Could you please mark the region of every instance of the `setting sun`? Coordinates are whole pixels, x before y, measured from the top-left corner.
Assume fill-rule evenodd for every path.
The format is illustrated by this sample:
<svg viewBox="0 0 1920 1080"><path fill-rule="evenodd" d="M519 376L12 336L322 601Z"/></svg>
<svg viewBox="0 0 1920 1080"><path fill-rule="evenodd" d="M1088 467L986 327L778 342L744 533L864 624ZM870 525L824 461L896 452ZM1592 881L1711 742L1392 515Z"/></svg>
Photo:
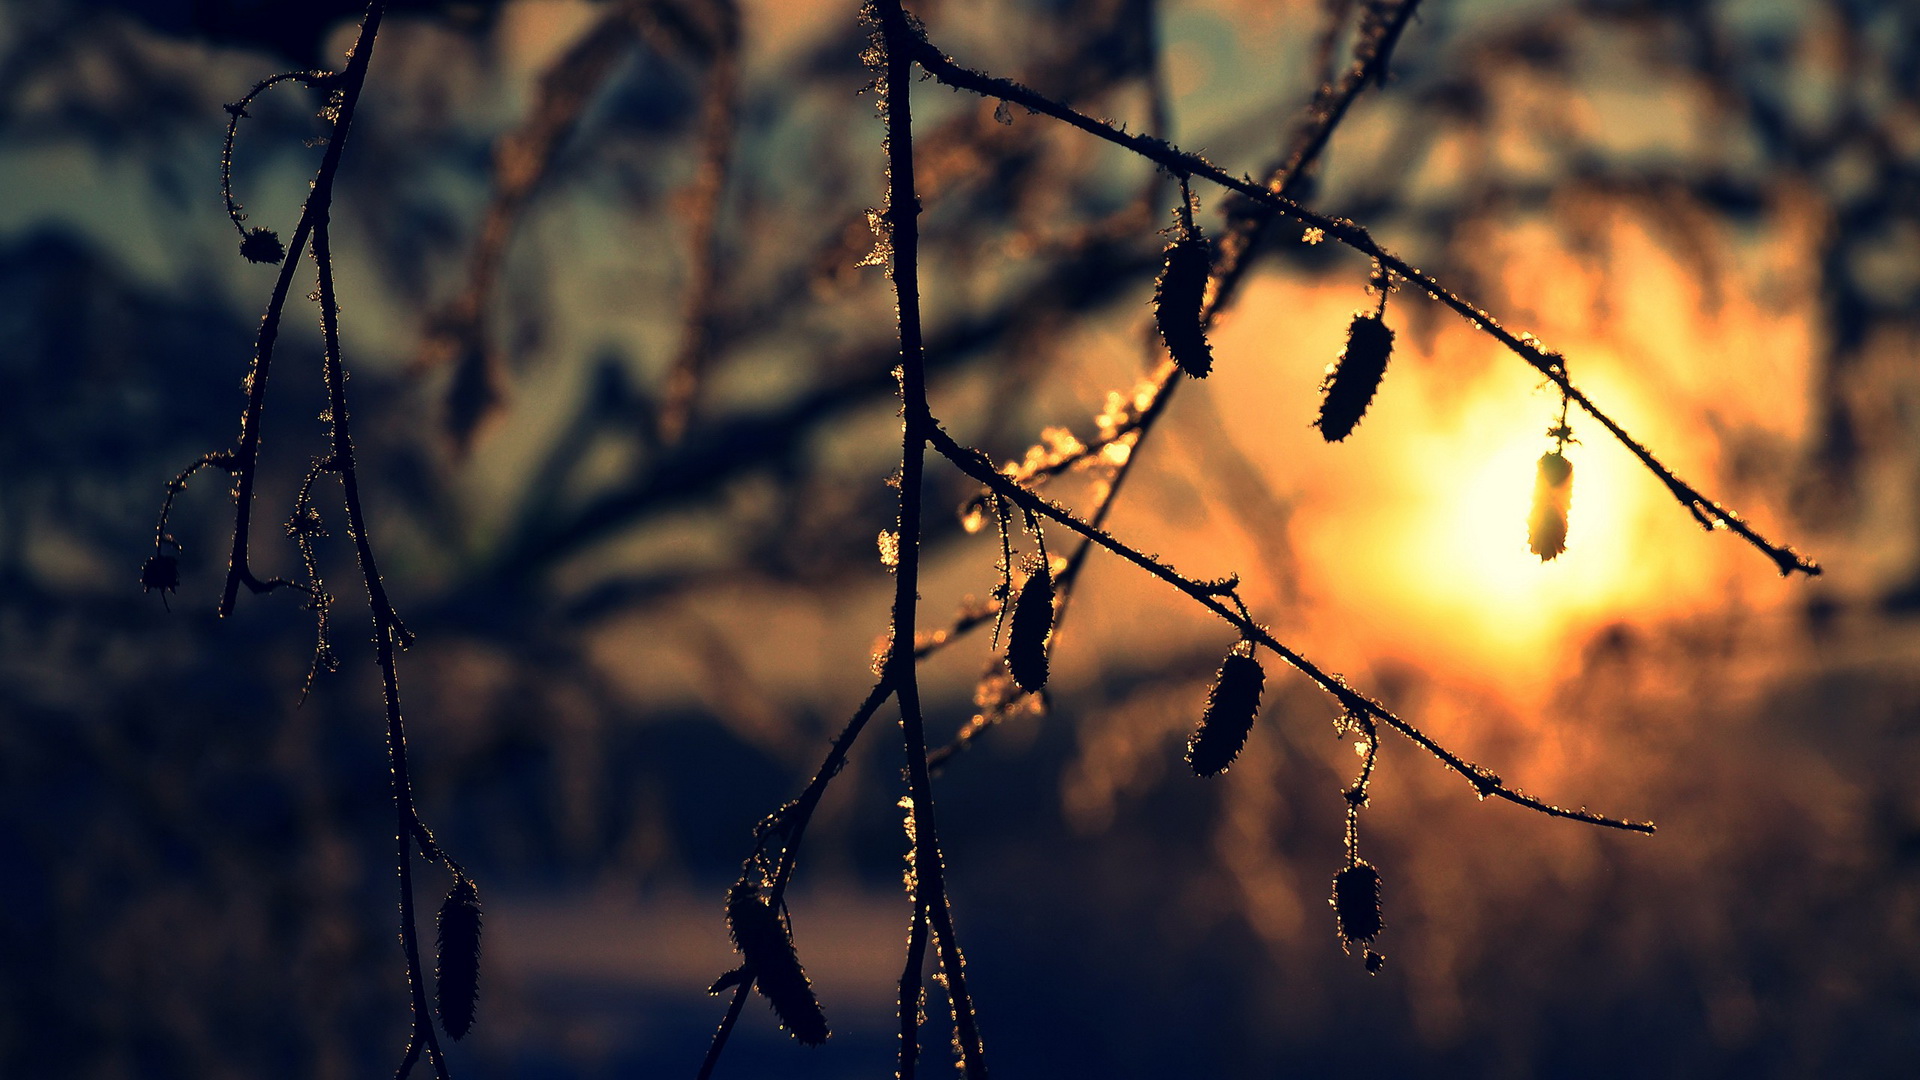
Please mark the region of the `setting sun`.
<svg viewBox="0 0 1920 1080"><path fill-rule="evenodd" d="M1271 342L1290 329L1297 341L1275 367L1248 377L1249 387L1217 398L1236 433L1290 475L1277 479L1316 513L1298 518L1302 590L1315 604L1314 626L1359 657L1390 656L1525 700L1550 690L1575 639L1601 622L1657 619L1693 608L1725 591L1714 548L1643 467L1576 408L1569 418L1575 440L1565 450L1573 469L1566 551L1548 562L1529 551L1528 522L1538 460L1555 446L1547 431L1558 418L1560 396L1513 358L1449 328L1426 340L1402 326L1388 378L1365 418L1347 440L1328 446L1309 428L1272 423L1273 402L1299 398L1337 348L1353 297L1268 282L1276 297L1222 337L1224 354L1240 341ZM1603 341L1579 341L1581 385L1609 405L1628 428L1655 431L1688 472L1712 470L1714 453L1700 438L1692 399L1649 393Z"/></svg>
<svg viewBox="0 0 1920 1080"><path fill-rule="evenodd" d="M1538 456L1552 447L1539 424L1523 425L1512 418L1540 412L1537 394L1520 401L1490 390L1474 399L1452 428L1404 437L1412 445L1401 455L1411 468L1401 504L1380 511L1400 523L1369 530L1379 545L1380 564L1393 592L1438 616L1444 612L1477 648L1502 656L1555 638L1569 623L1646 600L1647 587L1634 566L1634 537L1628 525L1648 501L1632 489L1642 477L1627 475L1614 454L1570 446L1567 454L1574 467L1568 550L1549 562L1528 552L1526 530Z"/></svg>

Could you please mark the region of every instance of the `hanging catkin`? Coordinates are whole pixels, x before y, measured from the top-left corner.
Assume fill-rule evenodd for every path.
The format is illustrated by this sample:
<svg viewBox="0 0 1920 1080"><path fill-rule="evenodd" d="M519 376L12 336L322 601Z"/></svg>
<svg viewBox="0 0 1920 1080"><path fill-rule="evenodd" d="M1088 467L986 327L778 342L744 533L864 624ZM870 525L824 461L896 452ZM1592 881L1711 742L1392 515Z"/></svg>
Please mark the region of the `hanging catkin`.
<svg viewBox="0 0 1920 1080"><path fill-rule="evenodd" d="M1211 262L1208 242L1196 231L1168 245L1163 270L1156 283L1154 305L1156 322L1170 356L1185 373L1194 378L1205 378L1211 370L1212 356L1202 328L1202 311Z"/></svg>
<svg viewBox="0 0 1920 1080"><path fill-rule="evenodd" d="M437 996L442 1027L453 1040L462 1039L471 1028L475 1016L481 937L481 909L475 885L463 875L458 875L444 900L438 916Z"/></svg>
<svg viewBox="0 0 1920 1080"><path fill-rule="evenodd" d="M1235 652L1226 657L1209 692L1202 719L1188 743L1187 760L1196 774L1205 777L1219 774L1233 762L1244 745L1257 714L1264 683L1264 671L1254 657Z"/></svg>
<svg viewBox="0 0 1920 1080"><path fill-rule="evenodd" d="M1335 877L1332 904L1335 909L1340 937L1349 944L1371 941L1383 928L1380 898L1380 879L1376 870L1364 861L1358 861L1339 872Z"/></svg>
<svg viewBox="0 0 1920 1080"><path fill-rule="evenodd" d="M1317 425L1324 439L1329 442L1341 441L1349 435L1365 413L1382 379L1391 353L1393 333L1378 315L1364 314L1355 315L1350 325L1345 350L1326 375L1322 385L1324 395Z"/></svg>
<svg viewBox="0 0 1920 1080"><path fill-rule="evenodd" d="M1043 688L1048 678L1049 670L1046 648L1053 621L1054 586L1049 567L1043 557L1021 587L1012 616L1008 637L1007 664L1015 682L1023 691L1036 692Z"/></svg>
<svg viewBox="0 0 1920 1080"><path fill-rule="evenodd" d="M1557 450L1546 453L1539 459L1529 522L1529 550L1546 562L1565 552L1571 494L1572 464L1563 454Z"/></svg>
<svg viewBox="0 0 1920 1080"><path fill-rule="evenodd" d="M727 920L734 943L744 957L748 971L790 1035L804 1045L819 1045L830 1036L826 1021L808 979L799 962L788 929L771 906L761 897L759 885L742 879L730 889L727 908Z"/></svg>

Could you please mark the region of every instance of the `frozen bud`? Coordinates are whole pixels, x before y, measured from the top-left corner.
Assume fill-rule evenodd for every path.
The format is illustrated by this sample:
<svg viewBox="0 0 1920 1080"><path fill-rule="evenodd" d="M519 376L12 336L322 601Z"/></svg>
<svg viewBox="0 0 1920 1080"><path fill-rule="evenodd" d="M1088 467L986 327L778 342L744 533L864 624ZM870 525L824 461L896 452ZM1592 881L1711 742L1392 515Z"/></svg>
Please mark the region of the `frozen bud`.
<svg viewBox="0 0 1920 1080"><path fill-rule="evenodd" d="M180 580L177 559L171 555L156 553L145 562L141 575L141 584L144 592L157 589L167 592L176 591Z"/></svg>

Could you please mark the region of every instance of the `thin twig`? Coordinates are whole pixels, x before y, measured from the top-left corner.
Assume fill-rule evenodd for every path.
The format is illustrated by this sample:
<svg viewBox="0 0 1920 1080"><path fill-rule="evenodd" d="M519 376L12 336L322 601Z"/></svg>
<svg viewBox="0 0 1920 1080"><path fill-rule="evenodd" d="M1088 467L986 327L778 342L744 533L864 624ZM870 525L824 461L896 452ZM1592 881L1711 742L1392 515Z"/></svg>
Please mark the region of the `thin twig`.
<svg viewBox="0 0 1920 1080"><path fill-rule="evenodd" d="M279 73L260 81L239 100L225 106L229 119L224 139L221 160L221 178L222 194L230 221L244 241L247 235L244 223L246 217L241 205L234 197L232 179L235 147L239 122L248 117L247 107L262 94L273 87L287 81L299 81L310 87L323 88L332 77L332 73L314 70L302 70Z"/></svg>
<svg viewBox="0 0 1920 1080"><path fill-rule="evenodd" d="M399 887L400 937L407 968L412 1018L411 1031L395 1080L408 1076L423 1050L438 1080L448 1080L449 1074L427 1002L425 971L421 961L414 908L411 859L416 832L424 832L413 801L398 680L396 651L411 643L411 637L392 605L381 578L368 533L359 490L359 477L352 440L339 329L339 309L333 274L329 236L330 198L310 198L302 223L311 226L312 254L317 270L331 454L325 466L340 477L349 533L367 590L387 724L391 787L395 816L396 865ZM347 72L347 84L337 116L328 158L336 163L352 119L352 106L367 67L384 6L383 0L374 0L369 5Z"/></svg>
<svg viewBox="0 0 1920 1080"><path fill-rule="evenodd" d="M801 795L775 812L760 828L759 842L749 862L758 857L768 840L778 835L782 845L779 866L767 896L770 907L779 908L795 867L806 829L825 791L844 766L847 755L872 716L891 695L891 681L883 674L831 745L827 755ZM698 1074L698 1080L709 1080L736 1024L743 1003L754 982L749 971L735 989L734 998L713 1037Z"/></svg>
<svg viewBox="0 0 1920 1080"><path fill-rule="evenodd" d="M1344 838L1344 848L1348 866L1356 865L1359 860L1359 833L1358 826L1360 810L1367 805L1371 780L1376 768L1380 744L1377 725L1372 715L1365 713L1348 713L1345 722L1358 728L1363 739L1363 763L1355 782L1342 793L1346 803L1346 822Z"/></svg>
<svg viewBox="0 0 1920 1080"><path fill-rule="evenodd" d="M1770 558L1783 575L1797 571L1816 576L1820 566L1791 549L1768 540L1736 513L1715 502L1678 477L1571 382L1562 357L1544 348L1530 335L1514 335L1490 315L1384 248L1361 226L1349 220L1322 215L1244 177L1234 177L1205 159L1152 136L1128 133L1057 102L1018 83L994 77L957 65L920 35L911 41L914 59L939 82L988 97L1005 99L1055 118L1151 160L1177 174L1199 176L1310 227L1385 265L1515 353L1600 423L1668 488L1669 492L1704 528L1731 530Z"/></svg>
<svg viewBox="0 0 1920 1080"><path fill-rule="evenodd" d="M313 253L318 269L332 453L329 466L341 479L349 533L367 589L387 723L391 786L396 822L396 863L400 892L400 935L407 966L413 1019L409 1047L397 1076L407 1075L420 1045L440 1080L449 1076L426 1000L425 974L420 958L413 900L411 856L417 830L423 832L413 800L398 682L396 650L409 644L412 639L392 606L381 579L366 528L350 431L338 329L338 309L331 265L327 218L322 214L313 231Z"/></svg>
<svg viewBox="0 0 1920 1080"><path fill-rule="evenodd" d="M1554 805L1505 785L1496 774L1461 757L1379 704L1351 689L1341 677L1329 673L1273 637L1267 629L1244 616L1218 598L1218 584L1192 578L1126 544L1059 505L1002 475L982 451L959 444L936 425L929 437L932 447L967 475L1024 508L1050 518L1175 587L1236 628L1244 637L1257 641L1303 673L1348 711L1371 715L1412 740L1469 781L1481 797L1497 797L1542 813L1630 831L1653 833L1655 825Z"/></svg>
<svg viewBox="0 0 1920 1080"><path fill-rule="evenodd" d="M751 978L744 978L734 989L733 996L704 1058L696 1080L709 1080L736 1024L745 1002L752 989Z"/></svg>
<svg viewBox="0 0 1920 1080"><path fill-rule="evenodd" d="M904 417L899 488L899 555L888 667L901 713L914 830L912 855L916 910L909 938L920 932L923 917L933 934L946 980L964 1073L971 1080L986 1080L987 1068L945 888L914 653L914 631L917 614L924 460L929 438L938 433L928 403L919 302L917 217L920 210L915 184L910 95L914 44L922 39L898 0L877 0L869 9L877 24L886 59L880 95L885 115L889 188L884 218L888 226L889 267L895 290L900 346L900 383ZM911 950L901 983L902 1041L900 1052L901 1076L909 1076L915 1051L919 989L918 959Z"/></svg>
<svg viewBox="0 0 1920 1080"><path fill-rule="evenodd" d="M326 148L296 227L290 240L257 336L255 357L245 381L248 397L242 416L238 445L232 453L231 469L235 474L235 515L230 562L218 610L222 618L232 614L241 585L258 594L287 583L275 578L264 582L254 575L248 563L252 497L256 481L267 382L281 318L299 260L316 221L327 213L348 131L363 86L375 36L384 11L384 0L371 0L347 64L339 79L339 102L332 111L333 123Z"/></svg>

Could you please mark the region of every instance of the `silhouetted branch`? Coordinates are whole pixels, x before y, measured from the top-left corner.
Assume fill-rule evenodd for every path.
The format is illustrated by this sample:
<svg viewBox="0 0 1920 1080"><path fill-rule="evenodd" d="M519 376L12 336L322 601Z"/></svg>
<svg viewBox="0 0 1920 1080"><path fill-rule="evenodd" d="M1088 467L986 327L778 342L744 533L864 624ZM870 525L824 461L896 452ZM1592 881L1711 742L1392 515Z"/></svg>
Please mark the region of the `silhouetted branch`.
<svg viewBox="0 0 1920 1080"><path fill-rule="evenodd" d="M889 267L896 294L900 348L899 373L904 414L898 528L900 541L888 668L900 708L907 755L915 910L909 941L921 932L923 921L932 932L946 980L963 1069L969 1080L985 1080L986 1063L946 893L914 653L914 631L917 617L924 459L928 440L938 432L929 409L920 316L918 273L918 198L915 185L910 96L913 63L909 44L920 37L898 0L878 0L866 10L877 26L886 69L878 92L885 115L889 188L883 216L888 228ZM902 1044L900 1050L900 1076L912 1075L919 1006L919 959L911 945L901 983Z"/></svg>
<svg viewBox="0 0 1920 1080"><path fill-rule="evenodd" d="M359 493L359 477L350 430L338 328L338 309L333 278L327 219L323 211L313 230L313 254L318 270L332 454L327 466L341 478L349 532L368 593L387 724L391 787L396 817L396 862L400 891L400 935L407 966L412 1012L412 1032L398 1077L406 1076L421 1047L439 1079L446 1080L448 1073L426 1000L425 973L420 959L413 903L411 855L416 833L426 833L418 819L413 800L398 682L396 650L410 645L412 638L388 599L367 531Z"/></svg>
<svg viewBox="0 0 1920 1080"><path fill-rule="evenodd" d="M884 673L831 745L827 755L802 794L773 813L757 829L758 842L748 864L758 860L767 843L777 836L781 845L779 863L767 896L769 905L779 910L794 870L807 826L825 791L844 766L846 757L871 718L892 694L892 683ZM735 989L734 998L716 1031L697 1078L706 1080L713 1072L736 1023L742 1004L752 988L753 974L745 973Z"/></svg>
<svg viewBox="0 0 1920 1080"><path fill-rule="evenodd" d="M459 1015L449 1020L449 1032L458 1038L470 1023L478 952L478 899L462 870L440 850L418 815L413 801L395 656L412 638L391 604L379 572L363 511L347 401L329 230L334 184L385 9L384 0L372 0L367 7L347 64L342 73L294 72L266 79L228 110L230 119L222 156L222 189L230 218L242 236L242 252L250 261L282 263L261 326L246 386L248 395L237 449L207 454L169 483L156 536L156 562L170 539L165 528L174 497L198 469L218 466L236 474L236 511L231 560L219 608L222 617L231 613L241 584L258 593L284 585L305 592L317 612L318 638L304 693L316 672L333 664L326 630L330 597L319 579L313 540L322 534L321 516L313 504L314 483L328 472L341 479L349 534L367 591L386 716L400 901L400 935L411 995L411 1033L395 1077L405 1078L424 1053L439 1080L449 1077L428 1006L413 905L411 855L414 844L455 873L457 890L465 889L457 947L463 951ZM256 482L268 372L292 280L310 241L317 277L315 300L319 302L330 453L310 468L299 489L287 531L295 541L308 581L259 580L248 567L252 493ZM277 236L265 229L247 230L230 186L233 142L247 104L269 87L295 79L329 92L323 116L331 123L326 149L283 260ZM142 580L161 575L151 562Z"/></svg>
<svg viewBox="0 0 1920 1080"><path fill-rule="evenodd" d="M1112 393L1100 420L1100 437L1070 450L1032 457L1008 475L1017 483L1055 476L1090 461L1112 462L1089 522L1101 528L1138 458L1142 443L1164 413L1184 374L1177 364L1161 361L1146 384L1127 394ZM1294 149L1268 171L1267 189L1289 197L1329 142L1353 100L1369 85L1380 85L1400 34L1419 6L1420 0L1405 0L1361 35L1353 63L1337 87L1321 87L1309 112L1309 122L1297 133ZM1200 321L1207 328L1232 301L1258 247L1264 229L1274 216L1272 209L1255 204L1230 208L1228 230L1216 244ZM933 755L935 766L942 765L1007 712L1012 687L1002 684L990 689L982 683L988 703ZM1054 627L1057 634L1071 604L1078 575L1093 545L1085 538L1076 546L1060 576ZM1348 5L1339 4L1323 48L1329 50ZM950 638L970 628L963 614Z"/></svg>
<svg viewBox="0 0 1920 1080"><path fill-rule="evenodd" d="M936 425L929 438L931 446L970 477L1021 507L1054 520L1175 587L1240 631L1243 636L1260 643L1298 669L1348 711L1371 715L1408 738L1466 778L1482 797L1497 797L1545 814L1631 831L1653 833L1653 823L1632 821L1549 803L1505 785L1497 775L1460 757L1378 703L1354 691L1339 676L1328 673L1297 652L1275 639L1267 630L1219 599L1219 584L1192 578L1124 543L1066 509L1002 475L983 452L957 443Z"/></svg>
<svg viewBox="0 0 1920 1080"><path fill-rule="evenodd" d="M252 498L256 480L267 382L284 307L302 252L316 223L326 215L350 125L364 82L373 44L385 5L381 0L371 2L345 69L337 76L337 101L329 111L332 123L327 145L295 230L290 239L258 334L255 357L244 384L248 395L237 444L228 467L236 474L235 515L230 563L217 612L223 617L231 614L241 585L258 594L285 582L257 579L248 564ZM230 146L222 160L231 159Z"/></svg>
<svg viewBox="0 0 1920 1080"><path fill-rule="evenodd" d="M1729 529L1768 556L1784 576L1796 570L1812 575L1819 573L1819 566L1785 546L1767 540L1735 513L1714 502L1680 479L1571 382L1561 357L1541 346L1531 335L1516 336L1492 317L1377 244L1363 227L1345 219L1323 216L1247 179L1234 177L1196 155L1190 154L1152 136L1130 134L1064 106L1017 83L985 75L954 63L921 36L914 39L914 58L938 81L991 98L1002 98L1053 117L1155 162L1180 176L1199 176L1304 224L1373 259L1420 288L1523 359L1602 425L1668 488L1671 495L1704 527Z"/></svg>

